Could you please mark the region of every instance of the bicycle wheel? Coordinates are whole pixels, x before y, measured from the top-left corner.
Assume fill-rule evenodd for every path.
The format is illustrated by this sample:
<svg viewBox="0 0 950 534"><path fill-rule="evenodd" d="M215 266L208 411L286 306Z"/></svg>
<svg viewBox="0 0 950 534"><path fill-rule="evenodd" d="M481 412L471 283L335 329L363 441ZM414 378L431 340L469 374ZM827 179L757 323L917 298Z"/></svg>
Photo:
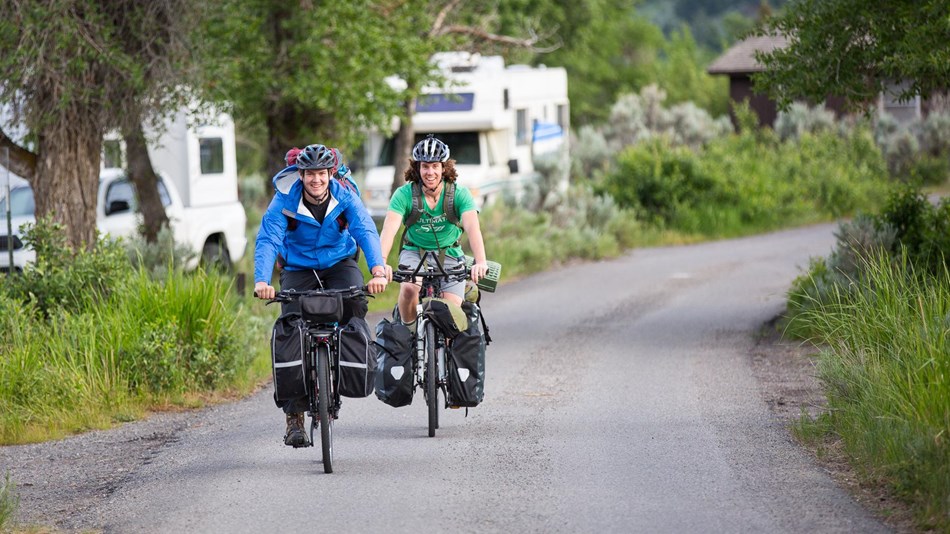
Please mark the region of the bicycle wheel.
<svg viewBox="0 0 950 534"><path fill-rule="evenodd" d="M426 400L428 407L428 433L429 437L434 437L438 424L438 374L436 354L436 332L433 324L430 322L426 324L426 337L425 341L426 353Z"/></svg>
<svg viewBox="0 0 950 534"><path fill-rule="evenodd" d="M325 473L332 473L332 456L333 452L332 441L333 437L332 430L333 420L329 410L331 395L329 351L327 344L319 343L317 347L317 373L318 377L317 386L318 402L317 400L321 435L323 459Z"/></svg>

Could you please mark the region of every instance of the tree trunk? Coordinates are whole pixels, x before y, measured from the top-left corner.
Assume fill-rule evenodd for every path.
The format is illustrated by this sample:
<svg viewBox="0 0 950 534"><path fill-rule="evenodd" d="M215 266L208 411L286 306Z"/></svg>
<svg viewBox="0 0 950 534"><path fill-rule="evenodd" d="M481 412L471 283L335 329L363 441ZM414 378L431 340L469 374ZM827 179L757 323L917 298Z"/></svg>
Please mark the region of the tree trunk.
<svg viewBox="0 0 950 534"><path fill-rule="evenodd" d="M147 243L157 243L158 234L162 227L170 224L160 197L158 189L158 178L152 166L148 152L145 136L140 121L122 131L126 146L127 164L128 177L135 189L140 212L143 220L142 233Z"/></svg>
<svg viewBox="0 0 950 534"><path fill-rule="evenodd" d="M416 97L411 97L406 100L404 107L406 118L400 120L400 125L394 143L394 175L391 190L392 194L401 186L405 183L405 173L408 168L415 135L414 127L412 118L415 112L416 106Z"/></svg>
<svg viewBox="0 0 950 534"><path fill-rule="evenodd" d="M82 248L91 250L97 239L96 212L103 131L93 117L65 114L57 120L51 121L51 125L38 140L39 164L32 184L34 189L37 219L50 215L54 221L66 226L68 244L75 250Z"/></svg>

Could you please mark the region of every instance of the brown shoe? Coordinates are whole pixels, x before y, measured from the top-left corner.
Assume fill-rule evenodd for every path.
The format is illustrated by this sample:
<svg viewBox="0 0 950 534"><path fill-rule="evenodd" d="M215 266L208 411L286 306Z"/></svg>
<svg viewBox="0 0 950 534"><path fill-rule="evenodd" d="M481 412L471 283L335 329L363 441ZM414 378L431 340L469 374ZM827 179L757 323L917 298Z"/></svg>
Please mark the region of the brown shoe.
<svg viewBox="0 0 950 534"><path fill-rule="evenodd" d="M309 445L309 441L304 428L305 421L303 412L299 412L286 415L287 428L284 439L285 445L295 447L303 447Z"/></svg>

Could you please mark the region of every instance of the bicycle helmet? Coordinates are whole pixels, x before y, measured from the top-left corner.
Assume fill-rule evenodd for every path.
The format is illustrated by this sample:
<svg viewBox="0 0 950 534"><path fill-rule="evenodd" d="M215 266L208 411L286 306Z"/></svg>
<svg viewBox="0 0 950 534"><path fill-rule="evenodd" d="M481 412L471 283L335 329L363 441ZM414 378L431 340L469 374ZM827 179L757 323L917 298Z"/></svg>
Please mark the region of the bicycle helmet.
<svg viewBox="0 0 950 534"><path fill-rule="evenodd" d="M304 170L311 169L330 169L332 174L336 168L336 159L332 149L320 144L311 144L304 148L297 156L296 164L298 169Z"/></svg>
<svg viewBox="0 0 950 534"><path fill-rule="evenodd" d="M444 162L448 160L450 155L450 151L447 145L432 134L428 134L426 138L416 144L412 151L412 157L414 161L420 162Z"/></svg>

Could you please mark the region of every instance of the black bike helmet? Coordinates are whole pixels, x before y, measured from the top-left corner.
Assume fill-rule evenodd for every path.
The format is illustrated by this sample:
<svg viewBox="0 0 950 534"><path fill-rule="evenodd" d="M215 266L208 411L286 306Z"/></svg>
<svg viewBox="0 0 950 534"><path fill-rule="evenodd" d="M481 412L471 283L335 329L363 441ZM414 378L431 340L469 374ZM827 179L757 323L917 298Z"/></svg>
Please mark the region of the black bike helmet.
<svg viewBox="0 0 950 534"><path fill-rule="evenodd" d="M444 162L448 160L450 156L450 151L447 145L432 134L428 134L426 138L417 143L412 150L412 157L414 161L420 162Z"/></svg>
<svg viewBox="0 0 950 534"><path fill-rule="evenodd" d="M311 144L304 148L297 156L296 164L298 169L304 170L311 169L330 169L332 173L336 168L336 159L332 149L320 144Z"/></svg>

